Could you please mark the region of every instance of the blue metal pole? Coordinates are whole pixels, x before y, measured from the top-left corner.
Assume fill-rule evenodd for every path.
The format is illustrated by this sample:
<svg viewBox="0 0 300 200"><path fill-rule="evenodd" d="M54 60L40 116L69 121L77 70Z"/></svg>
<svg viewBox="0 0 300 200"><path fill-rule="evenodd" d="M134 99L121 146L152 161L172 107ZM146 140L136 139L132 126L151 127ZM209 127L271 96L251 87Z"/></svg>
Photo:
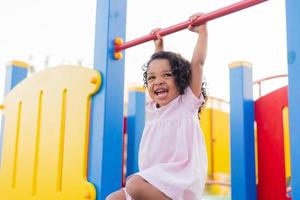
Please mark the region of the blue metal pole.
<svg viewBox="0 0 300 200"><path fill-rule="evenodd" d="M143 88L135 88L130 90L129 95L128 105L127 128L128 139L127 146L127 176L131 175L139 170L138 165L138 154L139 146L145 122L145 93Z"/></svg>
<svg viewBox="0 0 300 200"><path fill-rule="evenodd" d="M5 95L11 91L17 84L27 77L28 70L29 66L27 63L19 61L12 61L7 65L6 70L5 82L4 95Z"/></svg>
<svg viewBox="0 0 300 200"><path fill-rule="evenodd" d="M94 55L94 68L100 71L103 78L101 87L98 93L94 95L92 100L89 151L88 176L88 180L94 184L97 194L97 200L104 200L108 194L116 190L120 189L122 178L122 140L123 118L124 74L124 59L120 60L113 59L114 51L114 39L117 37L125 38L126 16L126 0L97 0Z"/></svg>
<svg viewBox="0 0 300 200"><path fill-rule="evenodd" d="M290 141L291 162L292 182L291 181L292 189L292 200L300 200L300 148L300 105L299 107L300 99L300 81L299 77L300 73L300 59L298 58L300 55L300 37L299 39L300 31L300 12L299 14L300 6L300 0L286 0L286 14L287 36L288 65L288 90L289 112L289 119Z"/></svg>
<svg viewBox="0 0 300 200"><path fill-rule="evenodd" d="M251 64L246 62L237 62L229 64L230 70L230 122L231 164L231 180L232 200L256 200L256 185L255 162L254 126L254 108L253 97L252 74Z"/></svg>

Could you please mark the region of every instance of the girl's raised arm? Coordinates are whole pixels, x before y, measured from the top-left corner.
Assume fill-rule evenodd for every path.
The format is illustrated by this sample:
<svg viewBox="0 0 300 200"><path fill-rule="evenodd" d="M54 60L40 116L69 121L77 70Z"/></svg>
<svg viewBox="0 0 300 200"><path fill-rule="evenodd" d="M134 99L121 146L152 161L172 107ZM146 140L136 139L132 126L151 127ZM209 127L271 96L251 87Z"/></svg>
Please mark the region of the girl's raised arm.
<svg viewBox="0 0 300 200"><path fill-rule="evenodd" d="M203 66L205 62L207 51L207 41L208 35L207 30L206 23L199 26L191 26L190 25L189 30L197 33L198 37L194 50L191 62L191 81L190 86L195 96L200 97L201 93L203 74ZM202 15L202 13L198 13L191 16L190 19L192 21L196 20L198 17Z"/></svg>

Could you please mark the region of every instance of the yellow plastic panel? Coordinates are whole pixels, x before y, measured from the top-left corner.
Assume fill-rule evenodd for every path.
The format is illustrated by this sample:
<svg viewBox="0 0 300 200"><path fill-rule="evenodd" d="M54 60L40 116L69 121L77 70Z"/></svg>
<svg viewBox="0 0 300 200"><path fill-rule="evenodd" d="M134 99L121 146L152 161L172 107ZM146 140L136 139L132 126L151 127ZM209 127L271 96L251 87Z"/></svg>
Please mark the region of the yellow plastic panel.
<svg viewBox="0 0 300 200"><path fill-rule="evenodd" d="M283 110L283 118L284 136L284 142L285 160L285 169L286 177L290 177L291 175L291 169L290 152L290 145L289 128L289 120L288 111L288 107L285 107Z"/></svg>
<svg viewBox="0 0 300 200"><path fill-rule="evenodd" d="M95 199L96 195L94 186L87 181L87 164L89 132L89 123L91 95L97 91L101 83L101 79L100 75L97 71L77 66L58 66L60 67L51 68L33 75L20 83L5 97L4 104L4 131L2 155L0 174L0 200L76 200Z"/></svg>
<svg viewBox="0 0 300 200"><path fill-rule="evenodd" d="M229 132L229 114L220 110L211 108L205 108L201 113L201 118L200 122L205 138L207 150L208 158L208 184L206 187L206 192L210 194L226 195L229 193L230 189L229 185L230 181L230 148L229 141L230 137Z"/></svg>
<svg viewBox="0 0 300 200"><path fill-rule="evenodd" d="M213 130L214 146L215 168L215 172L220 173L224 173L229 175L230 171L230 145L229 140L230 142L229 125L229 114L218 110L214 110L212 111L213 115Z"/></svg>
<svg viewBox="0 0 300 200"><path fill-rule="evenodd" d="M211 177L213 173L224 173L229 175L230 171L230 148L229 141L230 137L229 132L229 114L225 112L218 110L210 108L205 108L201 114L201 118L200 123L205 136L205 138L207 149L209 164L209 174Z"/></svg>
<svg viewBox="0 0 300 200"><path fill-rule="evenodd" d="M212 179L213 169L213 163L212 152L213 154L212 145L212 132L211 115L212 109L208 108L205 108L205 109L201 111L200 120L200 125L202 129L205 139L207 153L208 161L208 173L209 179Z"/></svg>

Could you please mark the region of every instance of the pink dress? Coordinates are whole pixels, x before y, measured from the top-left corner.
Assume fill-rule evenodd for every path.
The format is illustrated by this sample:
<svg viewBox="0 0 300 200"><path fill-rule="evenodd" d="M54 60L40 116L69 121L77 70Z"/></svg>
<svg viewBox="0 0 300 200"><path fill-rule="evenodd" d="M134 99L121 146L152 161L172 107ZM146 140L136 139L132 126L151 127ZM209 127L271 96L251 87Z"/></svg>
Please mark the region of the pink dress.
<svg viewBox="0 0 300 200"><path fill-rule="evenodd" d="M207 173L207 164L208 166L205 143L200 127L198 116L198 109L203 101L203 96L199 100L194 94L189 86L183 95L179 95L168 104L157 109L154 102L148 103L146 108L147 114L147 118L143 134L140 145L139 154L139 172L135 174L142 177L161 191L170 198L174 200L200 200L204 189ZM127 193L127 199L130 199Z"/></svg>

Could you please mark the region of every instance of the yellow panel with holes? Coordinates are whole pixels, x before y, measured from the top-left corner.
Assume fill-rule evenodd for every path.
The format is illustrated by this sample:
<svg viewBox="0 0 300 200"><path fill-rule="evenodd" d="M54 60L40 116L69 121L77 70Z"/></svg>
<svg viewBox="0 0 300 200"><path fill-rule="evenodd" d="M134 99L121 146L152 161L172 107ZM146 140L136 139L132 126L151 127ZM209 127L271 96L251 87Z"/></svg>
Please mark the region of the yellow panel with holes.
<svg viewBox="0 0 300 200"><path fill-rule="evenodd" d="M58 66L35 74L26 79L19 84L5 97L3 105L4 122L3 148L2 150L0 174L0 199L11 200L76 200L96 199L95 187L87 181L87 169L89 130L89 121L91 100L91 96L99 89L101 82L100 74L94 70L77 66Z"/></svg>

